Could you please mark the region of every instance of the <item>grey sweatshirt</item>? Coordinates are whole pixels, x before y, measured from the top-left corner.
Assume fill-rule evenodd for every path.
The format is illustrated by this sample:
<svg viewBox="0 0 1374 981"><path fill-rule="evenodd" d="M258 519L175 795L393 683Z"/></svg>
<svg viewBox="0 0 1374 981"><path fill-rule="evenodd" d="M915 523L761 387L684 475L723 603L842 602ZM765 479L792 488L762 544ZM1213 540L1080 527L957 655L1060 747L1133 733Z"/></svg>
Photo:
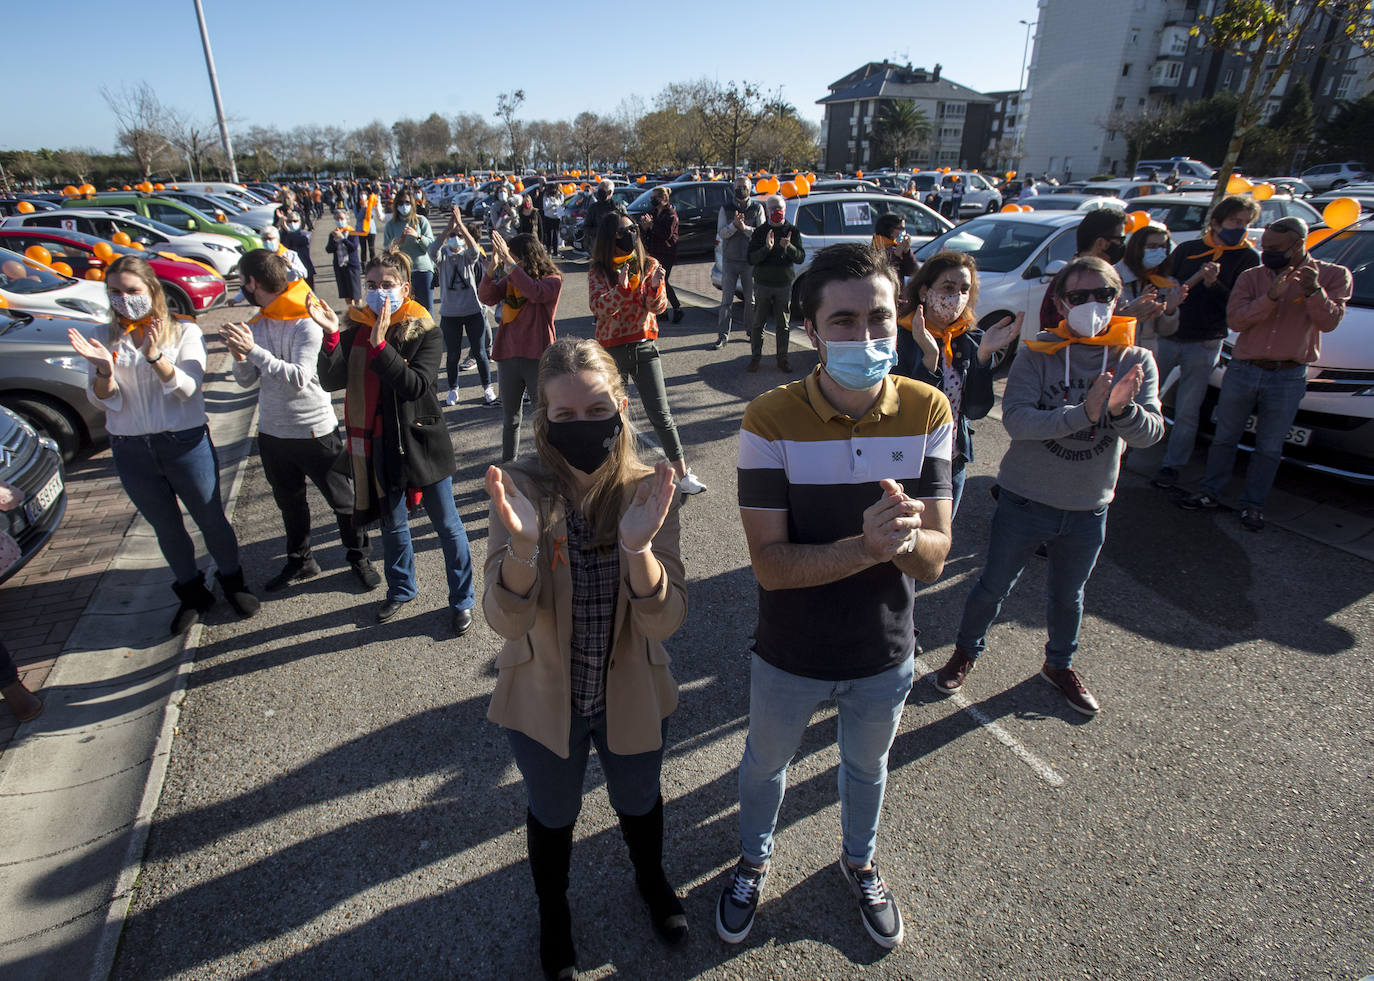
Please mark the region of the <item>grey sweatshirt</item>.
<svg viewBox="0 0 1374 981"><path fill-rule="evenodd" d="M477 296L477 289L481 275L479 266L482 256L475 250L467 246L460 252L455 252L448 244L448 240L436 238L429 246L429 256L434 261L436 270L435 280L441 292L440 316L465 316L480 313L481 309Z"/></svg>
<svg viewBox="0 0 1374 981"><path fill-rule="evenodd" d="M1157 371L1152 353L1140 347L1107 347L1073 344L1051 355L1020 348L1010 370L1002 403L1003 423L1013 442L1001 461L998 485L1027 499L1068 511L1097 510L1113 501L1123 446L1146 447L1162 439L1164 428L1159 400ZM1137 364L1143 365L1144 375L1140 391L1121 417L1114 420L1106 410L1095 426L1090 421L1082 403L1091 384L1103 371L1106 352L1106 368L1120 378ZM1041 333L1038 340L1059 341L1053 334ZM1065 383L1066 357L1068 368L1068 387Z"/></svg>
<svg viewBox="0 0 1374 981"><path fill-rule="evenodd" d="M246 388L259 381L259 432L280 438L299 439L323 436L336 430L338 422L330 397L319 384L316 365L322 342L322 330L312 319L277 321L260 316L250 323L255 344L245 361L232 360L232 372L239 385Z"/></svg>

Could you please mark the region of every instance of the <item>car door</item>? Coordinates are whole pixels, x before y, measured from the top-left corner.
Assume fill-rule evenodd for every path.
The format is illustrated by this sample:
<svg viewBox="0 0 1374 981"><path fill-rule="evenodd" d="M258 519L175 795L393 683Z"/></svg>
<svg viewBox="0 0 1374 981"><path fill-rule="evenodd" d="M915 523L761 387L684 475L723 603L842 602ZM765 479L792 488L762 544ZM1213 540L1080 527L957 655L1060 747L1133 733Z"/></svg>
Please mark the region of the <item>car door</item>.
<svg viewBox="0 0 1374 981"><path fill-rule="evenodd" d="M704 224L703 220L704 202L703 189L698 186L673 189L670 195L670 202L678 215L679 231L678 251L682 254L689 254L709 250L714 243L715 229L712 221L707 242L702 241Z"/></svg>
<svg viewBox="0 0 1374 981"><path fill-rule="evenodd" d="M881 206L885 213L896 213L902 215L906 225L906 233L911 237L914 248L945 232L946 226L938 221L932 213L905 200L895 198L891 201L884 201Z"/></svg>
<svg viewBox="0 0 1374 981"><path fill-rule="evenodd" d="M195 231L205 231L209 230L200 227L200 222L187 211L169 203L153 202L145 202L146 216L170 225L175 228L182 228Z"/></svg>

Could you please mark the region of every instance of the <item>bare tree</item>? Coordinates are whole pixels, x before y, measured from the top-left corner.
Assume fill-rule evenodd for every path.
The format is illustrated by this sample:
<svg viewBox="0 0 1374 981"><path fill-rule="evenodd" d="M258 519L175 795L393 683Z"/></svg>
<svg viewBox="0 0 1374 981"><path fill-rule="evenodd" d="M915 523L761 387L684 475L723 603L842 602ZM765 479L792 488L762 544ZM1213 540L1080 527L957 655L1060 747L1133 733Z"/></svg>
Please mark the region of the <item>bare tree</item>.
<svg viewBox="0 0 1374 981"><path fill-rule="evenodd" d="M454 117L451 125L452 139L459 168L463 170L477 169L491 166L498 152L500 136L499 130L479 114L463 113Z"/></svg>
<svg viewBox="0 0 1374 981"><path fill-rule="evenodd" d="M204 167L208 160L220 147L220 138L216 121L205 122L181 113L169 113L170 141L185 157L190 168L192 180L204 180Z"/></svg>
<svg viewBox="0 0 1374 981"><path fill-rule="evenodd" d="M352 138L357 148L360 157L377 173L383 172L394 156L392 133L379 119L354 131Z"/></svg>
<svg viewBox="0 0 1374 981"><path fill-rule="evenodd" d="M421 165L429 170L431 177L437 173L437 169L444 166L447 160L451 141L451 132L448 120L437 113L432 113L417 126L417 136L419 144Z"/></svg>
<svg viewBox="0 0 1374 981"><path fill-rule="evenodd" d="M497 107L494 115L501 119L506 128L511 168L518 171L527 152L528 140L523 131L523 126L515 116L526 98L522 88L511 93L499 93Z"/></svg>
<svg viewBox="0 0 1374 981"><path fill-rule="evenodd" d="M167 132L171 114L162 106L153 88L144 80L133 86L125 85L115 91L103 85L99 92L117 121L117 144L129 152L134 158L145 180L149 179L157 167L165 160L167 147L171 144Z"/></svg>
<svg viewBox="0 0 1374 981"><path fill-rule="evenodd" d="M728 160L732 174L738 171L740 151L748 142L764 117L760 92L756 85L747 82L739 85L732 81L724 87L717 84L711 86L702 105L702 118L707 132L722 162Z"/></svg>

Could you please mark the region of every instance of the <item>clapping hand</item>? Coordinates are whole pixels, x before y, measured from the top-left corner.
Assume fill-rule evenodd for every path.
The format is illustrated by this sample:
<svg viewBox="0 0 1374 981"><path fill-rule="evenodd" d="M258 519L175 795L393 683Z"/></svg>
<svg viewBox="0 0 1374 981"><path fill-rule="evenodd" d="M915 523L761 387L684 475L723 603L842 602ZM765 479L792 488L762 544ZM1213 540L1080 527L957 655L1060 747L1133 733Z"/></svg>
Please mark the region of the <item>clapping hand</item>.
<svg viewBox="0 0 1374 981"><path fill-rule="evenodd" d="M619 528L620 541L625 548L637 552L649 546L660 529L671 505L674 493L673 467L665 460L660 460L656 466L653 476L640 481L636 489L632 502L620 521Z"/></svg>
<svg viewBox="0 0 1374 981"><path fill-rule="evenodd" d="M879 483L883 493L879 500L863 512L863 545L870 557L879 562L886 562L896 556L913 550L922 522L923 503L906 495L901 485L889 477Z"/></svg>
<svg viewBox="0 0 1374 981"><path fill-rule="evenodd" d="M938 364L939 356L939 346L925 325L923 304L918 304L913 312L911 329L913 337L922 355L922 359L928 370L934 371Z"/></svg>
<svg viewBox="0 0 1374 981"><path fill-rule="evenodd" d="M790 232L783 234L778 241L778 244L780 248L786 249L790 242Z"/></svg>
<svg viewBox="0 0 1374 981"><path fill-rule="evenodd" d="M371 347L376 348L381 346L384 342L392 314L392 301L388 295L382 302L382 307L372 328L370 336Z"/></svg>
<svg viewBox="0 0 1374 981"><path fill-rule="evenodd" d="M1297 277L1299 271L1291 266L1286 268L1278 275L1268 291L1268 298L1272 301L1276 301L1282 298L1288 287Z"/></svg>
<svg viewBox="0 0 1374 981"><path fill-rule="evenodd" d="M1109 371L1101 374L1096 378L1086 394L1084 404L1090 422L1095 425L1100 421L1103 410L1111 393L1115 374Z"/></svg>
<svg viewBox="0 0 1374 981"><path fill-rule="evenodd" d="M1144 371L1142 365L1136 364L1133 368L1113 384L1107 402L1107 408L1110 414L1118 414L1131 403L1140 390L1143 381Z"/></svg>
<svg viewBox="0 0 1374 981"><path fill-rule="evenodd" d="M538 537L537 515L534 505L519 489L512 478L499 467L489 466L484 483L491 502L491 512L507 531L511 544L523 557L527 557L537 547Z"/></svg>
<svg viewBox="0 0 1374 981"><path fill-rule="evenodd" d="M220 334L231 354L236 361L243 362L254 346L254 341L251 329L246 323L229 323L220 328Z"/></svg>
<svg viewBox="0 0 1374 981"><path fill-rule="evenodd" d="M321 301L315 294L310 293L306 301L306 308L309 315L314 322L320 326L324 334L328 335L338 333L340 328L338 317L334 310Z"/></svg>
<svg viewBox="0 0 1374 981"><path fill-rule="evenodd" d="M978 347L978 355L980 362L987 364L993 355L1005 349L1020 334L1025 315L1022 311L1014 316L1010 316L985 331Z"/></svg>
<svg viewBox="0 0 1374 981"><path fill-rule="evenodd" d="M1319 287L1317 269L1313 266L1304 266L1298 269L1298 278L1300 287L1304 292L1309 294L1315 292Z"/></svg>
<svg viewBox="0 0 1374 981"><path fill-rule="evenodd" d="M1220 268L1219 264L1213 261L1209 261L1202 266L1200 270L1200 274L1205 285L1209 286L1214 286L1218 279L1220 272Z"/></svg>
<svg viewBox="0 0 1374 981"><path fill-rule="evenodd" d="M1130 303L1122 307L1118 312L1122 316L1146 320L1150 320L1160 315L1165 310L1165 304L1157 298L1156 294L1152 288L1150 291L1143 293Z"/></svg>
<svg viewBox="0 0 1374 981"><path fill-rule="evenodd" d="M628 290L630 286L630 276L629 263L627 262L620 265L618 272L618 285L623 290Z"/></svg>
<svg viewBox="0 0 1374 981"><path fill-rule="evenodd" d="M1164 295L1165 299L1164 314L1170 314L1177 310L1186 299L1189 292L1189 287L1185 284L1179 284L1166 291Z"/></svg>
<svg viewBox="0 0 1374 981"><path fill-rule="evenodd" d="M156 338L162 327L160 318L152 318L144 328L142 341L140 345L140 351L146 360L150 362L156 361L160 357L161 353L157 345Z"/></svg>
<svg viewBox="0 0 1374 981"><path fill-rule="evenodd" d="M775 237L773 232L770 228L766 235L765 242L768 249L774 248L775 244Z"/></svg>
<svg viewBox="0 0 1374 981"><path fill-rule="evenodd" d="M651 274L647 277L647 284L650 290L656 290L661 286L665 279L665 273L663 267L660 265L655 267Z"/></svg>
<svg viewBox="0 0 1374 981"><path fill-rule="evenodd" d="M96 369L97 373L108 375L112 372L114 360L113 355L98 339L86 337L74 328L69 328L67 334L69 343L75 352L86 360Z"/></svg>

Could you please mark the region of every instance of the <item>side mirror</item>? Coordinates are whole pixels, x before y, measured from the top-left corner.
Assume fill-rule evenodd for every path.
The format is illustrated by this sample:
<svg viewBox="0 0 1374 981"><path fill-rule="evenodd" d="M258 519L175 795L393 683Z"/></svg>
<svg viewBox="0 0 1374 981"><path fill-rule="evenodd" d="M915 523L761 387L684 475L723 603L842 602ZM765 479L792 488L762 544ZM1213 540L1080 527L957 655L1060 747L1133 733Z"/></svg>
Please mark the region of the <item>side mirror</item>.
<svg viewBox="0 0 1374 981"><path fill-rule="evenodd" d="M1031 265L1023 274L1023 279L1031 280L1040 278L1043 274L1039 266L1035 265Z"/></svg>
<svg viewBox="0 0 1374 981"><path fill-rule="evenodd" d="M188 218L185 223L185 228L189 231L196 231L196 223L194 219Z"/></svg>
<svg viewBox="0 0 1374 981"><path fill-rule="evenodd" d="M1055 276L1069 264L1064 260L1054 260L1048 264L1045 274L1049 276Z"/></svg>

